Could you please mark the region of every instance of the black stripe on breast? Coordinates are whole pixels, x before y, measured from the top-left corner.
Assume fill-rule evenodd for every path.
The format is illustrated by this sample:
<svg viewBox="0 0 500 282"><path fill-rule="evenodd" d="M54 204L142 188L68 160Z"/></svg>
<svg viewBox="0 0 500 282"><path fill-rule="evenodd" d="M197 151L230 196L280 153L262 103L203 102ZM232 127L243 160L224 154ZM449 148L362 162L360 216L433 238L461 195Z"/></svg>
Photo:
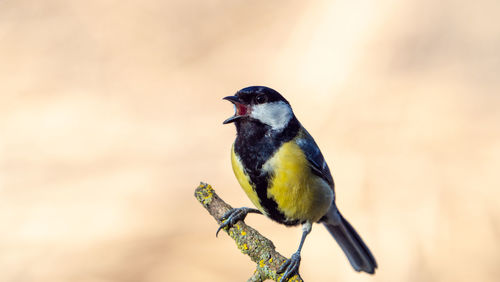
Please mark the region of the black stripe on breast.
<svg viewBox="0 0 500 282"><path fill-rule="evenodd" d="M268 198L267 192L270 181L273 175L263 171L262 167L266 161L272 157L280 147L284 143L289 141L296 137L300 128L300 124L295 117L289 123L287 127L280 132L272 131L269 126L256 121L243 121L236 123L237 131L237 136L234 147L235 151L243 165L245 172L249 177L253 188L258 196L260 203L270 218L280 223L287 225L296 225L301 222L291 219L287 219L283 213L279 211L277 203L272 198Z"/></svg>

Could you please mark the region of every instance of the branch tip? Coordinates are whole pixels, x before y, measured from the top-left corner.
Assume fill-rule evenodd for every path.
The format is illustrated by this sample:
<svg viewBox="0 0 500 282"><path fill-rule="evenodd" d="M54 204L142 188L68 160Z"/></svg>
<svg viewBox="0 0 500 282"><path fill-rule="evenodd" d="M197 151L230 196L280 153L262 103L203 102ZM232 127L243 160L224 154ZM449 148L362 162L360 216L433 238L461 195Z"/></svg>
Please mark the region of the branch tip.
<svg viewBox="0 0 500 282"><path fill-rule="evenodd" d="M243 253L249 256L256 265L255 271L248 281L263 281L269 279L278 281L281 275L277 273L278 267L286 261L286 257L277 252L272 241L261 235L258 231L247 225L242 221L238 221L232 228L222 228L235 242L238 248ZM196 198L220 225L220 219L224 213L233 208L223 201L216 193L210 184L200 182L194 193ZM303 282L300 275L295 275L287 281Z"/></svg>

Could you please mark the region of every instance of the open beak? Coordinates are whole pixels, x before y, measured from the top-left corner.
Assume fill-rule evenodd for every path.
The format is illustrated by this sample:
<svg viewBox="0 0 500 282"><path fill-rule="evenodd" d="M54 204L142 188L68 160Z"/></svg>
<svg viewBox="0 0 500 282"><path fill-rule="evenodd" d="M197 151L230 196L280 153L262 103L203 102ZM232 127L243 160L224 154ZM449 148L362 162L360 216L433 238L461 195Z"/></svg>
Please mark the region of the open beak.
<svg viewBox="0 0 500 282"><path fill-rule="evenodd" d="M227 100L233 103L235 110L235 114L224 121L223 124L226 124L234 122L239 119L245 116L247 116L248 111L248 107L241 103L238 97L236 96L228 96L223 98L223 100Z"/></svg>

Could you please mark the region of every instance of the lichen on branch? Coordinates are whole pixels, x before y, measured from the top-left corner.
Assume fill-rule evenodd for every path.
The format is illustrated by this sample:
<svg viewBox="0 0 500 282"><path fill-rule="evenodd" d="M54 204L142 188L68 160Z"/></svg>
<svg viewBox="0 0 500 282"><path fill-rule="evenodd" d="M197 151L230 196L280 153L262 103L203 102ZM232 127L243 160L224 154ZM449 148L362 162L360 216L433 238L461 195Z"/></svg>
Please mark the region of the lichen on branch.
<svg viewBox="0 0 500 282"><path fill-rule="evenodd" d="M257 231L243 222L239 220L232 228L224 228L224 231L235 241L238 248L243 253L249 256L252 261L256 263L256 270L247 281L263 281L270 279L277 281L283 275L276 272L279 266L285 262L286 258L275 250L275 247L272 241L263 236ZM195 190L195 196L198 200L205 208L216 220L218 224L221 224L220 218L228 211L233 208L223 201L215 192L211 185L202 182ZM300 275L295 275L287 281L302 282Z"/></svg>

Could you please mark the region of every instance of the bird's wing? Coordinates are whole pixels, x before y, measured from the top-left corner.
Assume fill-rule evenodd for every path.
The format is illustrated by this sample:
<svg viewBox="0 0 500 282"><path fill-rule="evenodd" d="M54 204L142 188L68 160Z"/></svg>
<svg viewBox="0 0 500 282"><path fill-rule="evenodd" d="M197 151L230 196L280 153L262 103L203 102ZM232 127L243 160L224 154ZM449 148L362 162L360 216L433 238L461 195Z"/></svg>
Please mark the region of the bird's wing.
<svg viewBox="0 0 500 282"><path fill-rule="evenodd" d="M319 176L327 182L333 189L334 185L334 182L328 166L319 148L310 134L302 126L301 133L295 140L298 145L304 152L311 168L314 173Z"/></svg>

